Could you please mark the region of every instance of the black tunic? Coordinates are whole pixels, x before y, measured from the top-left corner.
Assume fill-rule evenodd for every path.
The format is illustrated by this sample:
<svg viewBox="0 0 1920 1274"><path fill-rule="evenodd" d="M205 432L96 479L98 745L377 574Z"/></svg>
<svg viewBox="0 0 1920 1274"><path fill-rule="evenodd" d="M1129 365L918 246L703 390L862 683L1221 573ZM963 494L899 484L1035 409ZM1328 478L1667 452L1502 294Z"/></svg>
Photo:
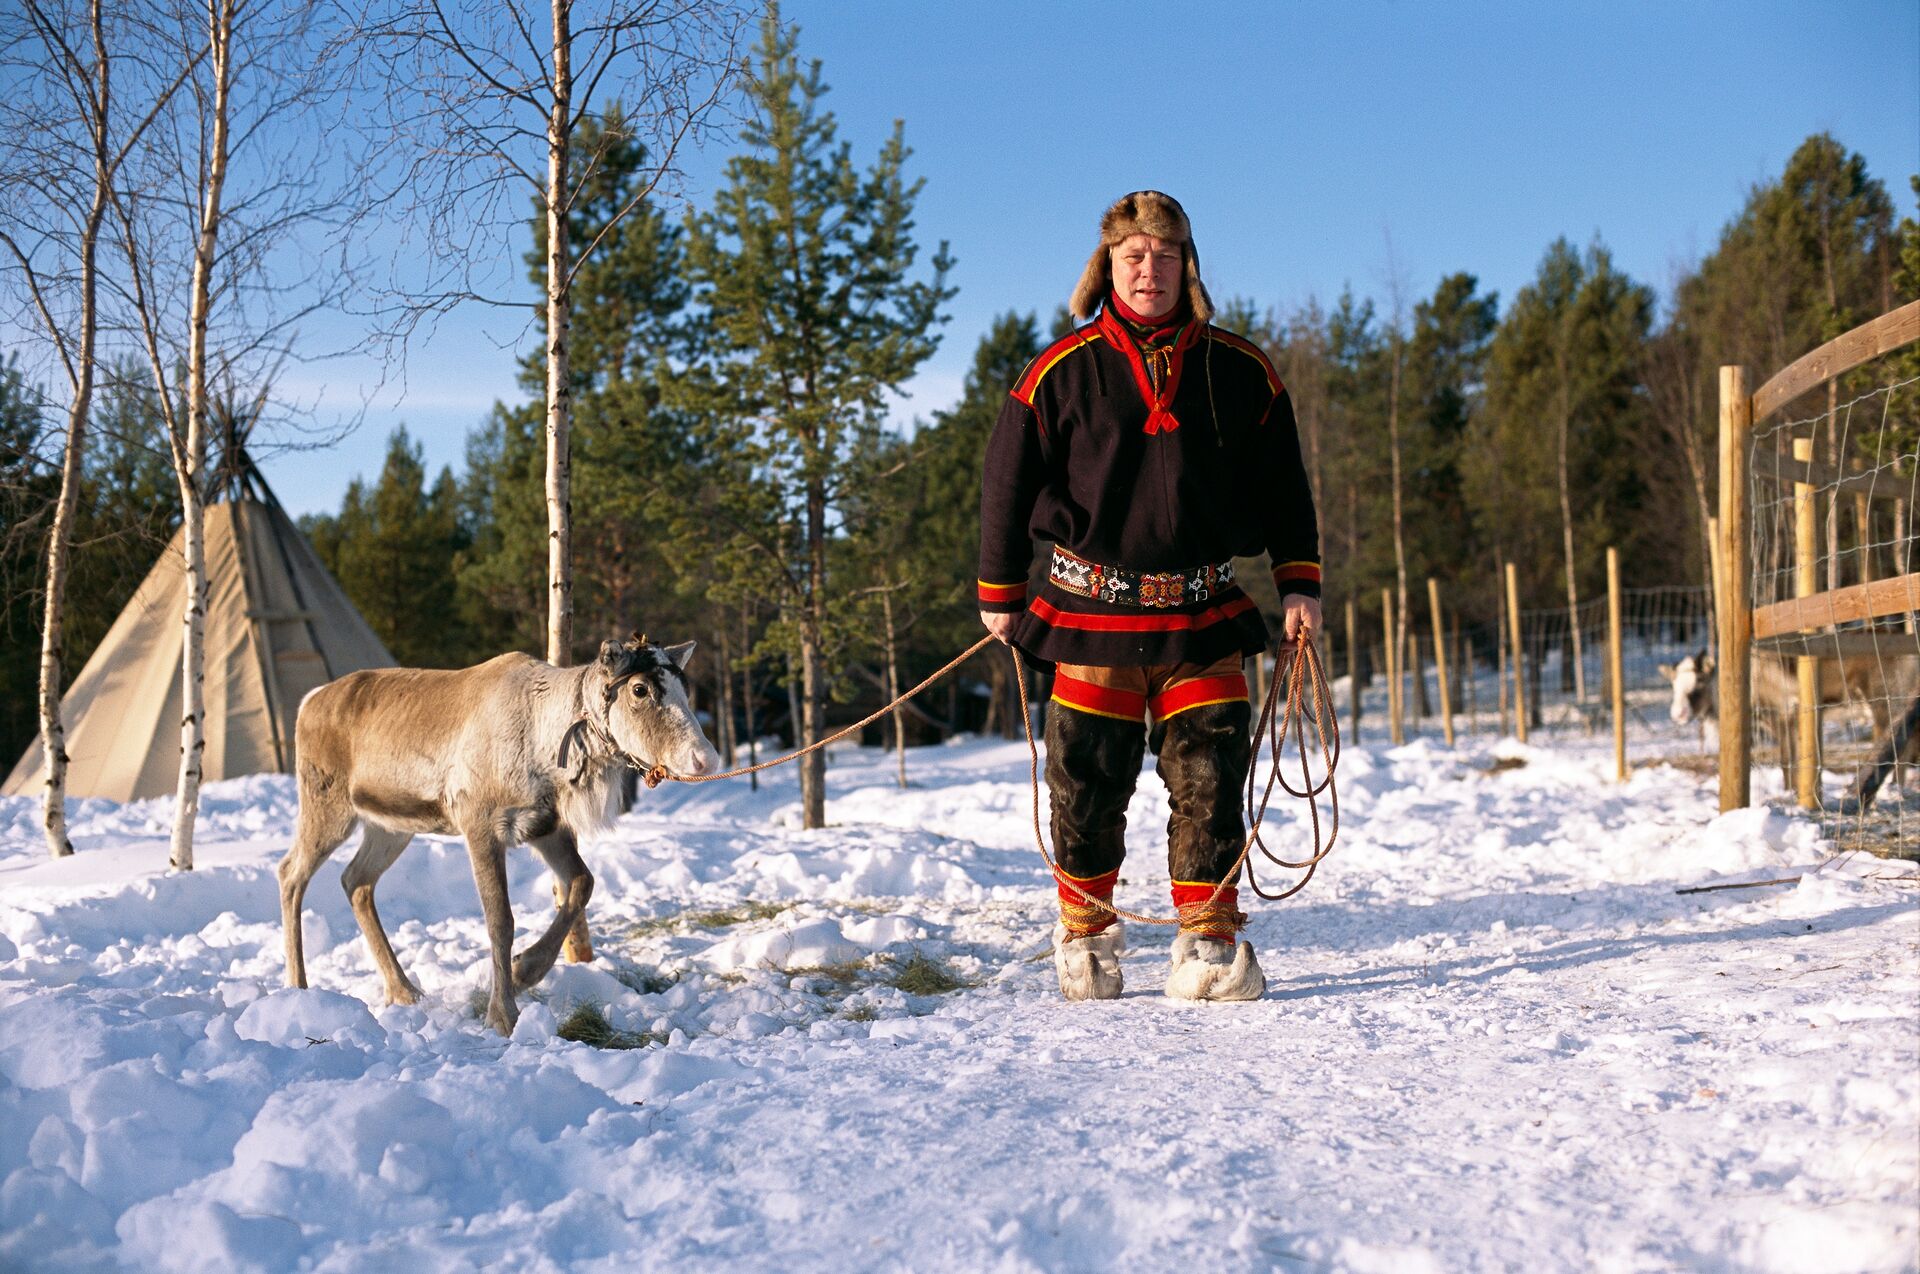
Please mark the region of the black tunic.
<svg viewBox="0 0 1920 1274"><path fill-rule="evenodd" d="M1017 647L1046 662L1116 666L1210 662L1235 651L1248 655L1264 649L1269 635L1251 599L1235 584L1205 599L1162 610L1094 600L1045 582L1030 600L1027 584L1036 538L1103 565L1144 572L1184 570L1267 553L1279 592L1319 597L1320 573L1316 517L1289 397L1265 355L1248 340L1210 325L1188 322L1165 353L1145 352L1122 320L1105 310L1094 322L1054 343L1031 363L1008 396L988 445L983 483L979 594L982 611L1021 614L1012 636ZM1173 389L1164 411L1151 399Z"/></svg>

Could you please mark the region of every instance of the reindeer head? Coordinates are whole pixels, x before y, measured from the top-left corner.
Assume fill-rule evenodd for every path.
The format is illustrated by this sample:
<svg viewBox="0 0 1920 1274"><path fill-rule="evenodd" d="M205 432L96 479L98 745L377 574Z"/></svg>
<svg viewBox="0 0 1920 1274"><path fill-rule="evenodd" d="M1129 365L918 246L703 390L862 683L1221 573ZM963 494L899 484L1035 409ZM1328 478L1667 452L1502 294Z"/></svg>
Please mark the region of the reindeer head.
<svg viewBox="0 0 1920 1274"><path fill-rule="evenodd" d="M607 734L629 755L662 766L679 775L699 775L718 769L719 756L702 731L689 702L685 669L695 648L693 641L663 648L636 634L625 641L603 641L593 674L604 702Z"/></svg>
<svg viewBox="0 0 1920 1274"><path fill-rule="evenodd" d="M1670 718L1678 725L1710 713L1715 687L1715 662L1705 649L1684 658L1676 665L1660 665L1659 670L1673 685L1674 694L1670 709Z"/></svg>

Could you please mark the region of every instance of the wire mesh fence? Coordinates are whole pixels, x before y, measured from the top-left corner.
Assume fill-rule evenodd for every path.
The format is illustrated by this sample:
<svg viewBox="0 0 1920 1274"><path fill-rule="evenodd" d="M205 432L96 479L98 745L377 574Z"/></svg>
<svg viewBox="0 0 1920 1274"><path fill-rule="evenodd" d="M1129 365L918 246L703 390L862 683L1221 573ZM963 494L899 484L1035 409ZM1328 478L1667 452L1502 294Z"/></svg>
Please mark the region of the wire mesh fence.
<svg viewBox="0 0 1920 1274"><path fill-rule="evenodd" d="M1608 601L1604 595L1582 603L1571 616L1565 606L1521 610L1521 682L1516 688L1510 629L1505 623L1446 623L1444 630L1448 693L1456 734L1489 736L1518 734L1518 706L1524 702L1530 742L1611 732L1611 690L1608 680ZM1623 696L1633 761L1701 759L1710 740L1701 727L1697 703L1683 723L1675 723L1672 668L1687 658L1710 659L1713 645L1712 600L1707 588L1679 586L1622 590L1621 631ZM1415 625L1402 678L1402 733L1408 740L1442 734L1439 662L1430 625ZM1361 728L1364 738L1382 739L1391 728L1384 655L1377 642L1362 664L1362 681L1373 695ZM1577 629L1579 658L1573 658Z"/></svg>
<svg viewBox="0 0 1920 1274"><path fill-rule="evenodd" d="M1830 383L1825 411L1757 422L1750 447L1751 597L1758 634L1752 654L1753 744L1755 765L1779 765L1784 788L1816 813L1840 847L1920 855L1920 779L1910 769L1920 758L1920 630L1915 609L1915 508L1920 496L1920 457L1915 454L1920 418L1920 377L1893 378L1844 400Z"/></svg>

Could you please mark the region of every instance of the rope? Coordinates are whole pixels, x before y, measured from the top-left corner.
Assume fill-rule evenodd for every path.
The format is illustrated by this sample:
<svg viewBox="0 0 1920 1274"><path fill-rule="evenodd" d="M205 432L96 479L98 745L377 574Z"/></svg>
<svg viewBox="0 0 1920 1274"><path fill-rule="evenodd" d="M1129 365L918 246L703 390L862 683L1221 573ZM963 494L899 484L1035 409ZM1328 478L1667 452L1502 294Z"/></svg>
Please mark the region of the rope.
<svg viewBox="0 0 1920 1274"><path fill-rule="evenodd" d="M1182 906L1181 911L1208 921L1233 920L1238 929L1246 917L1219 902L1245 866L1250 887L1264 900L1283 900L1303 889L1332 849L1338 833L1338 802L1333 780L1340 752L1339 730L1318 652L1310 641L1297 642L1284 679L1277 673L1270 683L1253 736L1256 743L1265 735L1271 746L1272 764L1266 786L1255 803L1255 776L1250 765L1245 799L1250 831L1238 858L1207 900ZM1025 670L1017 651L1011 649L1029 753L1035 843L1054 878L1082 901L1065 905L1079 915L1099 912L1148 925L1179 925L1182 917L1156 917L1124 909L1087 892L1059 868L1047 847L1040 819L1039 761ZM787 764L863 729L940 680L996 639L990 633L900 696L863 719L819 741L778 758L719 773L689 776L674 774L657 764L643 776L649 789L668 779L685 783L704 783L743 776ZM1277 856L1261 841L1260 832L1275 784L1309 804L1315 852L1297 863ZM1279 867L1305 870L1305 875L1289 889L1271 894L1261 887L1249 858L1256 844L1268 861ZM1300 710L1309 676L1314 700L1314 719L1325 771L1317 783L1312 779L1306 751L1305 719ZM1295 789L1282 774L1282 751L1290 732L1300 752L1302 787ZM1324 793L1330 800L1330 821L1323 845L1317 798ZM1287 687L1285 716L1276 711L1283 679Z"/></svg>
<svg viewBox="0 0 1920 1274"><path fill-rule="evenodd" d="M656 765L644 774L646 785L651 788L668 779L686 783L703 783L744 776L780 766L826 747L863 729L944 677L985 647L997 639L990 634L984 637L916 685L870 715L834 734L784 756L749 766L712 774L685 776L668 772L664 766ZM1024 682L1022 686L1024 704Z"/></svg>

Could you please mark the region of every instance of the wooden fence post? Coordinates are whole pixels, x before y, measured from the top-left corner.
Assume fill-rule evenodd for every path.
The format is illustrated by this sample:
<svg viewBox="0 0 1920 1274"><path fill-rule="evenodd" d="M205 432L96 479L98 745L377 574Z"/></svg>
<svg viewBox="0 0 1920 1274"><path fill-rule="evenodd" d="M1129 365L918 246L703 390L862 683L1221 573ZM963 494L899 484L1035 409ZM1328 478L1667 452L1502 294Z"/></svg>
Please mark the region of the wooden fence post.
<svg viewBox="0 0 1920 1274"><path fill-rule="evenodd" d="M1362 701L1362 689L1359 676L1359 653L1360 647L1357 636L1357 610L1355 601L1349 597L1345 604L1345 618L1347 666L1349 680L1351 713L1350 740L1357 745L1361 739Z"/></svg>
<svg viewBox="0 0 1920 1274"><path fill-rule="evenodd" d="M1455 746L1455 735L1446 637L1440 601L1439 585L1436 578L1429 576L1427 582L1432 621L1438 680L1440 711L1447 747Z"/></svg>
<svg viewBox="0 0 1920 1274"><path fill-rule="evenodd" d="M1720 749L1719 783L1721 812L1750 804L1751 731L1751 696L1750 673L1752 618L1749 592L1751 575L1749 476L1753 407L1744 366L1728 365L1720 367L1719 440L1719 568L1722 591L1719 599L1718 710Z"/></svg>
<svg viewBox="0 0 1920 1274"><path fill-rule="evenodd" d="M1710 558L1709 564L1708 599L1709 640L1710 652L1717 658L1721 628L1720 618L1723 600L1728 594L1724 573L1723 546L1720 531L1720 518L1712 515L1708 520L1708 531Z"/></svg>
<svg viewBox="0 0 1920 1274"><path fill-rule="evenodd" d="M1518 600L1517 573L1515 564L1510 561L1505 564L1505 578L1513 673L1513 700L1515 715L1515 736L1522 745L1528 742L1527 702L1525 692L1525 662L1522 638L1522 626Z"/></svg>
<svg viewBox="0 0 1920 1274"><path fill-rule="evenodd" d="M1389 721L1391 742L1397 747L1405 742L1397 645L1395 641L1393 599L1391 590L1382 589L1384 642L1384 660L1387 672Z"/></svg>
<svg viewBox="0 0 1920 1274"><path fill-rule="evenodd" d="M1608 664L1617 780L1624 782L1630 777L1626 754L1626 731L1623 673L1622 597L1620 584L1618 548L1610 546L1607 551L1609 643Z"/></svg>
<svg viewBox="0 0 1920 1274"><path fill-rule="evenodd" d="M1812 810L1820 805L1820 764L1819 667L1817 658L1803 654L1796 659L1798 702L1796 716L1794 782L1798 804ZM1821 591L1818 579L1818 523L1814 485L1796 481L1793 490L1795 574L1795 597L1807 597ZM1814 458L1814 440L1811 436L1792 440L1793 460L1808 463Z"/></svg>

